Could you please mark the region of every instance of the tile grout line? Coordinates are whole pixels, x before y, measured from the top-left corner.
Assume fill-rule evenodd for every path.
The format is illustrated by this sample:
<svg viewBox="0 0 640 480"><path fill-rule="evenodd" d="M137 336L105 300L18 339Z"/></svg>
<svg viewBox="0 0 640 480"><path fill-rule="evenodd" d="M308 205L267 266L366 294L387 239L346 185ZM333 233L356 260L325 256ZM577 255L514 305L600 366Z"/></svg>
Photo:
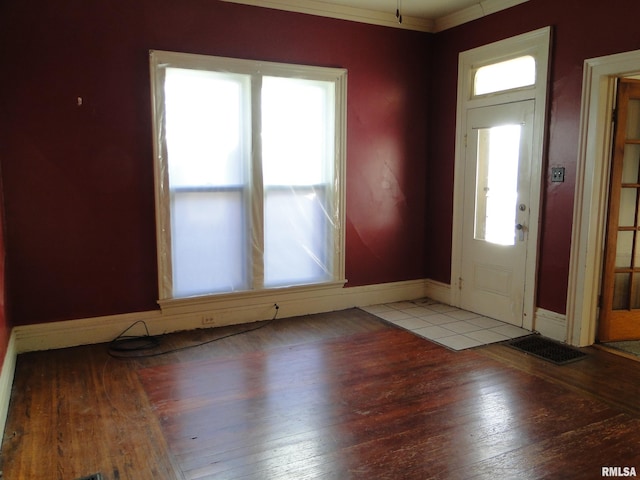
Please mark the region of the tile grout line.
<svg viewBox="0 0 640 480"><path fill-rule="evenodd" d="M509 340L532 333L516 326L475 313L426 299L422 299L410 302L407 301L376 305L363 308L368 312L399 327L410 331L415 334L453 350L461 350ZM417 317L418 312L423 315ZM434 323L430 322L429 317Z"/></svg>

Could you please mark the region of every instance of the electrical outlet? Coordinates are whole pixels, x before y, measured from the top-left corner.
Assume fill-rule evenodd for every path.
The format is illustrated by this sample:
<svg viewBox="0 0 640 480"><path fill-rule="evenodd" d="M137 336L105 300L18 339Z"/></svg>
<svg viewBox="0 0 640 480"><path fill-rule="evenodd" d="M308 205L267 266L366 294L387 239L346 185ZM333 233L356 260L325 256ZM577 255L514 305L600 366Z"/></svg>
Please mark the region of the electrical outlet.
<svg viewBox="0 0 640 480"><path fill-rule="evenodd" d="M551 181L554 182L564 182L565 171L565 167L552 167L551 170Z"/></svg>
<svg viewBox="0 0 640 480"><path fill-rule="evenodd" d="M226 310L218 310L214 311L206 312L202 314L202 325L215 325L220 326L224 325L230 321L233 317L233 312Z"/></svg>
<svg viewBox="0 0 640 480"><path fill-rule="evenodd" d="M216 320L214 314L206 314L202 316L202 324L205 325L211 325L216 323Z"/></svg>

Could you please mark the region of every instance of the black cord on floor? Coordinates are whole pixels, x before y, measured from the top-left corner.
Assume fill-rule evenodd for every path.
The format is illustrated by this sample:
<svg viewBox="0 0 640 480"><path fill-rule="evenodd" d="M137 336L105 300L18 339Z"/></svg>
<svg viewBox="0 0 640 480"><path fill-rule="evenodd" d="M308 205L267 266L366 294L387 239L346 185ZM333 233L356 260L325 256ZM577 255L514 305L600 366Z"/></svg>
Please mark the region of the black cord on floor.
<svg viewBox="0 0 640 480"><path fill-rule="evenodd" d="M150 335L146 323L142 320L135 322L108 344L108 352L111 357L124 359L139 358L147 358L159 356L177 352L210 344L231 337L244 334L258 330L265 327L275 320L278 314L279 307L276 303L274 306L275 310L274 316L269 320L251 328L214 338L206 341L169 350L158 352L138 354L137 352L154 349L160 346L160 338ZM130 336L125 334L137 324L141 324L145 327L146 334L141 336Z"/></svg>
<svg viewBox="0 0 640 480"><path fill-rule="evenodd" d="M109 343L109 350L115 352L128 352L152 349L157 347L161 344L158 338L150 335L147 325L144 321L140 320L131 325ZM142 324L146 330L146 335L139 336L125 335L131 329L138 324Z"/></svg>

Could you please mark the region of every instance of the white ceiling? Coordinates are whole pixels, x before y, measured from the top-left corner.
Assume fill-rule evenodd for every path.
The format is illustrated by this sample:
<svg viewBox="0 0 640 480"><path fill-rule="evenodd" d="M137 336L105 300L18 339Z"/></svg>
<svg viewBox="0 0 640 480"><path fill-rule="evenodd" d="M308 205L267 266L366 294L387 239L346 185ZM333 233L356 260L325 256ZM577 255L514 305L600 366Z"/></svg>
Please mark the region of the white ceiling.
<svg viewBox="0 0 640 480"><path fill-rule="evenodd" d="M222 0L229 2L297 12L406 29L430 32L438 32L525 2L529 0ZM402 24L396 20L396 11L398 7L402 16Z"/></svg>

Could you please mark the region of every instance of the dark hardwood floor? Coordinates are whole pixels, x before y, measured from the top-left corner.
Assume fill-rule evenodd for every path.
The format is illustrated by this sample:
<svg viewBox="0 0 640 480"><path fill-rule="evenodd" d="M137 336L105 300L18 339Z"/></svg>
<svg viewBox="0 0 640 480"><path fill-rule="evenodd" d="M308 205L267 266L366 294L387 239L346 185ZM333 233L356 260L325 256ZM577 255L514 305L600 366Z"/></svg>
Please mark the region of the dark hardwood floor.
<svg viewBox="0 0 640 480"><path fill-rule="evenodd" d="M604 466L633 466L640 476L640 363L591 348L586 359L560 367L499 344L455 353L354 308L350 310L266 322L262 328L216 341L211 340L248 329L245 325L162 336L159 350L182 350L158 356L122 359L111 357L106 344L19 355L2 452L3 479L69 479L100 472L108 479L429 479L598 479ZM210 341L194 349L182 347Z"/></svg>

